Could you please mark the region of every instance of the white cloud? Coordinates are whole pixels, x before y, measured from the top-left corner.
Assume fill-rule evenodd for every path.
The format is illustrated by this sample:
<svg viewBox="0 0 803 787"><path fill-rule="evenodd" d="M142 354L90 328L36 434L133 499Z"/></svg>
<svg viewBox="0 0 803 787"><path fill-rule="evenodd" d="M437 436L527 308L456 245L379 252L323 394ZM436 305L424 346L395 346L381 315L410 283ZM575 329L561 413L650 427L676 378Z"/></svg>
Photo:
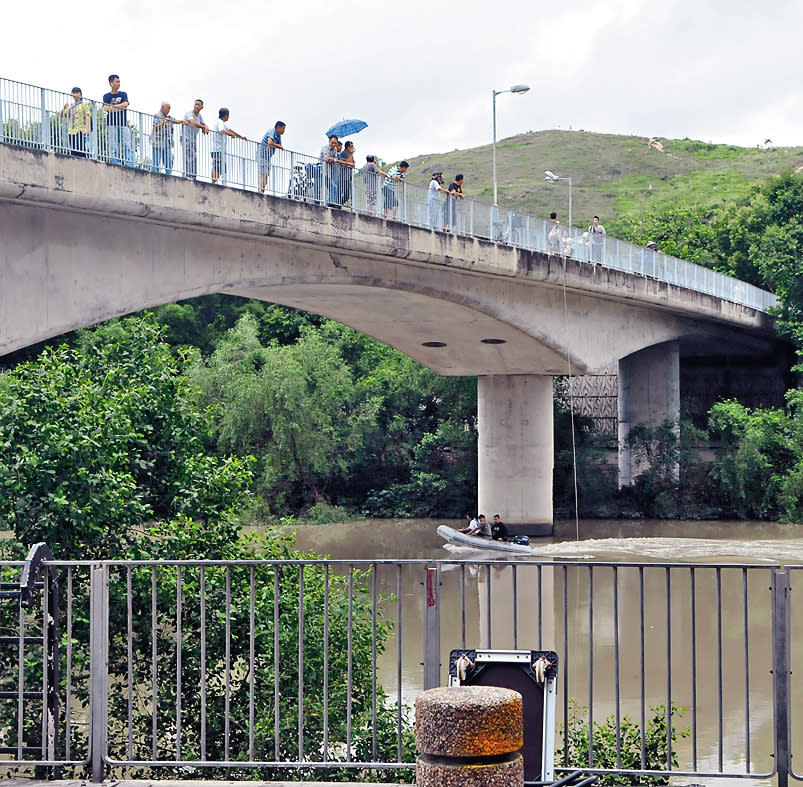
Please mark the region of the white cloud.
<svg viewBox="0 0 803 787"><path fill-rule="evenodd" d="M665 1L623 0L536 5L530 1L414 0L402 5L357 1L327 5L305 0L274 5L248 0L209 5L185 0L159 4L116 0L84 0L79 9L62 3L45 13L36 4L13 4L4 9L3 77L67 91L75 83L90 97L101 97L109 72L119 73L134 109L152 113L167 98L177 113L187 110L196 96L204 97L209 121L221 104L230 107L232 127L255 139L280 118L288 123L286 146L312 154L323 144L323 130L341 117L362 117L370 126L355 139L360 154L374 152L388 159L487 144L491 142L491 92L523 81L533 87L525 96L498 96L498 139L528 130L574 127L593 131L694 138L752 146L769 138L776 144L797 144L803 107L793 38L803 23L803 3L769 0L759 7L742 0Z"/></svg>

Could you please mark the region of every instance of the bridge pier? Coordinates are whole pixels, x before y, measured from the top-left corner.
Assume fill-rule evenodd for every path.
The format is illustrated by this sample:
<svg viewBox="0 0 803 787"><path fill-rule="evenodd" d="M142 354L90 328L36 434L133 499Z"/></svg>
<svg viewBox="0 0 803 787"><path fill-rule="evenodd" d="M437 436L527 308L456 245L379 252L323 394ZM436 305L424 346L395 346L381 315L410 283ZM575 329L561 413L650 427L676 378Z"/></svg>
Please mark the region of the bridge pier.
<svg viewBox="0 0 803 787"><path fill-rule="evenodd" d="M507 524L553 523L552 485L554 460L553 435L553 377L548 375L495 375L478 377L478 508L489 517L498 512Z"/></svg>
<svg viewBox="0 0 803 787"><path fill-rule="evenodd" d="M632 427L640 423L655 426L667 420L678 426L680 417L679 354L679 341L670 341L646 348L620 359L618 365L618 435L619 451L618 462L620 487L632 484L638 475L647 469L643 461L633 456L625 441Z"/></svg>

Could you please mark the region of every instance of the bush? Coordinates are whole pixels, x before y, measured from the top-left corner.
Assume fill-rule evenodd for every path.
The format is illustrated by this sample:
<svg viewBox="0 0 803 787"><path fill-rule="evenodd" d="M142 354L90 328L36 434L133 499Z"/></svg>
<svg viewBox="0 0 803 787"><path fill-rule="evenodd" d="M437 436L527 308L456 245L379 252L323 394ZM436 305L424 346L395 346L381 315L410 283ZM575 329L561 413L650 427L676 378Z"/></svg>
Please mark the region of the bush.
<svg viewBox="0 0 803 787"><path fill-rule="evenodd" d="M561 732L565 733L566 749L558 748L556 752L556 763L563 759L563 766L581 769L592 768L616 771L654 771L667 770L669 766L677 767L676 741L689 736L688 729L679 730L674 721L685 713L687 709L672 702L670 715L664 704L649 707L651 716L647 720L644 732L644 760L642 764L642 731L639 724L628 716L621 717L618 732L615 715L608 716L602 723L593 722L593 735L589 735L589 724L586 718L588 708L570 699L568 723L561 725ZM598 785L648 785L669 784L669 778L663 775L623 774L614 773L601 776ZM668 715L671 720L671 736L668 733ZM671 737L671 759L668 743Z"/></svg>

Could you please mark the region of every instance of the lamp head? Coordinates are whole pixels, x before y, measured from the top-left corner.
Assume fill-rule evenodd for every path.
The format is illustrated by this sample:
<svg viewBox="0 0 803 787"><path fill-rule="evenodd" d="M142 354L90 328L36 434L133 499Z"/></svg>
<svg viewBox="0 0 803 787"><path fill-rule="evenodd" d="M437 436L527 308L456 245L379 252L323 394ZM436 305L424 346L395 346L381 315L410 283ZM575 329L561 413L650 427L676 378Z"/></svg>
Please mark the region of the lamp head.
<svg viewBox="0 0 803 787"><path fill-rule="evenodd" d="M520 94L528 92L531 88L527 85L522 84L518 84L510 87L510 92L513 93Z"/></svg>
<svg viewBox="0 0 803 787"><path fill-rule="evenodd" d="M544 172L545 177L544 179L548 181L553 181L558 180L558 176L557 176L552 172L548 170Z"/></svg>

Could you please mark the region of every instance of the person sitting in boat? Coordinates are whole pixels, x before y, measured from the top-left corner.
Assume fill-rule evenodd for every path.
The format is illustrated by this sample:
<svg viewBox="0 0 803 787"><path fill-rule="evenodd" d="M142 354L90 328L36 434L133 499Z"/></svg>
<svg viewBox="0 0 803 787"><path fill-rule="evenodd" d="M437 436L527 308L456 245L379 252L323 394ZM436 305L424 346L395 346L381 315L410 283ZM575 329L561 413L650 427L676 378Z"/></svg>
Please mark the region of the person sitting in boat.
<svg viewBox="0 0 803 787"><path fill-rule="evenodd" d="M470 534L485 538L491 538L491 528L490 523L488 523L484 514L480 514L478 517L478 526L477 531Z"/></svg>
<svg viewBox="0 0 803 787"><path fill-rule="evenodd" d="M465 527L459 529L459 532L466 534L472 533L477 530L478 526L478 522L476 517L471 515L467 513L465 517L467 523Z"/></svg>
<svg viewBox="0 0 803 787"><path fill-rule="evenodd" d="M509 533L506 526L501 519L499 514L493 514L493 521L491 527L491 539L498 541L507 541Z"/></svg>

